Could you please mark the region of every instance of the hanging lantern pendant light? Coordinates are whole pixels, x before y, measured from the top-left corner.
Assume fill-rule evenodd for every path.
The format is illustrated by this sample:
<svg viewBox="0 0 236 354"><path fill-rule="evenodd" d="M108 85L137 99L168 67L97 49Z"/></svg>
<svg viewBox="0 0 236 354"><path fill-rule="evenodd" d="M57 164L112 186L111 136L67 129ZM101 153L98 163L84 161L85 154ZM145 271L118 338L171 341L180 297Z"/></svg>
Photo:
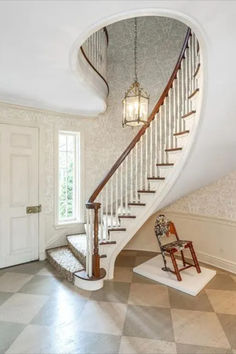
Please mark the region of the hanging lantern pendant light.
<svg viewBox="0 0 236 354"><path fill-rule="evenodd" d="M134 82L127 91L123 100L123 117L122 126L138 126L143 125L147 123L148 115L149 95L140 87L140 83L138 82L137 71L137 17L134 20Z"/></svg>

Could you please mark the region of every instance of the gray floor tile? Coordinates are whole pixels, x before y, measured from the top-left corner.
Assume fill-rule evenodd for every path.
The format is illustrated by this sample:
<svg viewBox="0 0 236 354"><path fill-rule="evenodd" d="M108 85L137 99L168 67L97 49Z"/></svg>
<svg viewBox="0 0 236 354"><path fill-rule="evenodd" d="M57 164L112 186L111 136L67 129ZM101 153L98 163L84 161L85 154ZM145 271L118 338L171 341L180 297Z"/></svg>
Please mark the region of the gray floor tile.
<svg viewBox="0 0 236 354"><path fill-rule="evenodd" d="M0 321L20 323L26 324L30 323L46 302L48 300L48 296L17 293L15 293L7 300L0 306Z"/></svg>
<svg viewBox="0 0 236 354"><path fill-rule="evenodd" d="M13 272L6 272L1 276L0 277L0 291L5 292L3 291L10 292L16 292L25 284L32 279L33 275L29 274Z"/></svg>
<svg viewBox="0 0 236 354"><path fill-rule="evenodd" d="M19 292L31 294L49 295L53 295L62 285L62 279L57 278L49 276L47 276L35 275L32 279L19 290Z"/></svg>
<svg viewBox="0 0 236 354"><path fill-rule="evenodd" d="M202 346L190 345L185 344L181 344L177 343L176 345L178 354L230 354L232 353L231 349L219 348Z"/></svg>
<svg viewBox="0 0 236 354"><path fill-rule="evenodd" d="M170 303L171 308L182 309L190 310L207 311L214 311L206 293L204 291L199 294L196 296L192 296L179 291L171 288L168 289L169 293L169 297Z"/></svg>
<svg viewBox="0 0 236 354"><path fill-rule="evenodd" d="M81 332L74 326L57 327L57 328L33 325L28 325L22 332L11 346L7 352L8 353L28 354L29 353L33 354L37 353L54 354L81 353L85 354L100 353L118 353L120 341L120 336L85 332Z"/></svg>
<svg viewBox="0 0 236 354"><path fill-rule="evenodd" d="M174 336L172 326L170 309L152 307L128 305L126 318L123 331L123 335L126 336L140 337L154 339L158 339L168 341L174 341Z"/></svg>
<svg viewBox="0 0 236 354"><path fill-rule="evenodd" d="M93 292L92 293L90 299L92 300L101 301L116 302L123 303L127 303L129 295L130 288L130 284L126 282L121 282L105 281L104 284L103 288L97 291Z"/></svg>
<svg viewBox="0 0 236 354"><path fill-rule="evenodd" d="M176 352L176 345L174 342L170 342L158 340L144 338L132 337L128 337L122 336L119 354L171 354L175 354Z"/></svg>
<svg viewBox="0 0 236 354"><path fill-rule="evenodd" d="M223 328L227 338L232 348L236 348L236 316L234 315L223 314L219 314L217 315Z"/></svg>
<svg viewBox="0 0 236 354"><path fill-rule="evenodd" d="M4 292L0 292L0 305L4 303L7 299L13 295L13 293Z"/></svg>
<svg viewBox="0 0 236 354"><path fill-rule="evenodd" d="M5 322L0 322L0 353L4 353L12 343L15 339L22 331L24 329L25 325L17 323Z"/></svg>
<svg viewBox="0 0 236 354"><path fill-rule="evenodd" d="M41 270L41 269L47 265L47 262L45 261L33 261L35 262L31 262L22 264L12 267L6 268L6 271L9 272L17 272L22 273L35 274Z"/></svg>
<svg viewBox="0 0 236 354"><path fill-rule="evenodd" d="M49 299L33 319L32 318L31 324L34 324L46 326L60 326L65 325L73 321L77 321L80 316L82 310L86 304L87 300L82 300L77 297L77 301L72 301L71 299L67 299L64 297L57 296L59 297L54 297Z"/></svg>
<svg viewBox="0 0 236 354"><path fill-rule="evenodd" d="M93 354L97 353L98 354L114 354L118 353L120 344L120 336L105 334L85 332L77 332L76 337L75 350L71 352L84 354L86 353Z"/></svg>

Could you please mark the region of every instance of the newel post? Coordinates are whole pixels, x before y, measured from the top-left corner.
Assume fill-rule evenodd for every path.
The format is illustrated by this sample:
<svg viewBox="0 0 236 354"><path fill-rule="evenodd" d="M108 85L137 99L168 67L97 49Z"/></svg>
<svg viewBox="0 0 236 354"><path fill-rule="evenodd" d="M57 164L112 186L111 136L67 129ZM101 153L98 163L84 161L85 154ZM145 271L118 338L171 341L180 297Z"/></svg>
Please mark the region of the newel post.
<svg viewBox="0 0 236 354"><path fill-rule="evenodd" d="M93 209L94 211L94 228L93 247L93 263L92 261L93 270L92 272L94 277L99 278L100 276L100 265L99 246L99 240L98 235L99 227L98 216L98 212L101 206L101 204L99 203L87 203L86 205L87 209Z"/></svg>

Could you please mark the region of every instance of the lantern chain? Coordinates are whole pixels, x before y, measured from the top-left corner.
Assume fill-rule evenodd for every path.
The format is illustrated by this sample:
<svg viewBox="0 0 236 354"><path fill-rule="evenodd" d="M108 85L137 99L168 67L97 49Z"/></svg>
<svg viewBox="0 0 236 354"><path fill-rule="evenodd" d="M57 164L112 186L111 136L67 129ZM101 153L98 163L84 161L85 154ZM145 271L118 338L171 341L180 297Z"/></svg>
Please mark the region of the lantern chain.
<svg viewBox="0 0 236 354"><path fill-rule="evenodd" d="M138 81L137 74L137 18L135 18L134 21L134 65L135 67L134 66L135 81Z"/></svg>

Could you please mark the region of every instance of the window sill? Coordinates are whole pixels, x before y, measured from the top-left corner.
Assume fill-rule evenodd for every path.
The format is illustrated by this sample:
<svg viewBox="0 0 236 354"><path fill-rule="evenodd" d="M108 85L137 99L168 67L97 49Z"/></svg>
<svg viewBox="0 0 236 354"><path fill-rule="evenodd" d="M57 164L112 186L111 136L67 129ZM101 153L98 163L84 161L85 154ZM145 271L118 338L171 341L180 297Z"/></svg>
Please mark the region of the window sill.
<svg viewBox="0 0 236 354"><path fill-rule="evenodd" d="M83 225L84 225L84 223L80 221L74 221L72 222L68 222L58 224L60 223L58 223L54 225L54 227L57 231L57 229L62 229L73 228L77 226L77 227Z"/></svg>

